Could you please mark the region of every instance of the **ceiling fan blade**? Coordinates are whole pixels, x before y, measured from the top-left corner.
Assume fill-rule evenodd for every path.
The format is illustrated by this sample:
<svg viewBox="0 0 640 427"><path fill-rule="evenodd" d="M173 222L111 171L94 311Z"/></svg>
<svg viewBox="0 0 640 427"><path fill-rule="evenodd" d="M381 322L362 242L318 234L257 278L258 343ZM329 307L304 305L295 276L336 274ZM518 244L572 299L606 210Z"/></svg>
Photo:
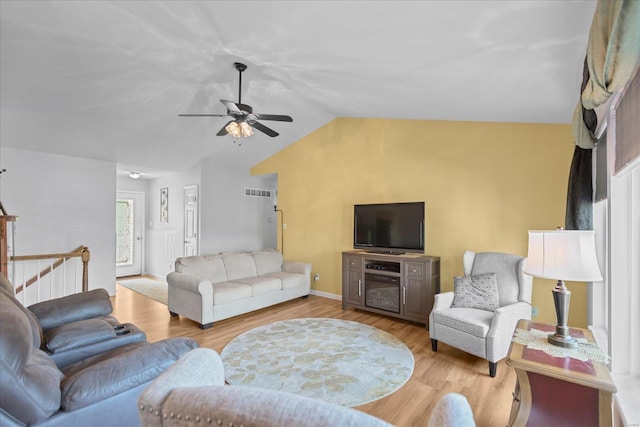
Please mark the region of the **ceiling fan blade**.
<svg viewBox="0 0 640 427"><path fill-rule="evenodd" d="M226 126L230 125L228 124L234 121L232 120L228 122L215 134L218 136L223 136L228 134L227 129L226 131Z"/></svg>
<svg viewBox="0 0 640 427"><path fill-rule="evenodd" d="M256 121L252 123L251 122L252 127L262 132L271 137L275 137L279 135L277 132L267 127Z"/></svg>
<svg viewBox="0 0 640 427"><path fill-rule="evenodd" d="M220 99L220 102L226 107L229 112L241 114L242 112L238 106L234 103L230 101Z"/></svg>
<svg viewBox="0 0 640 427"><path fill-rule="evenodd" d="M182 117L225 117L229 115L225 114L180 114L177 116Z"/></svg>
<svg viewBox="0 0 640 427"><path fill-rule="evenodd" d="M262 114L256 114L256 117L261 120L279 121L286 122L292 122L293 120L291 116L285 115Z"/></svg>

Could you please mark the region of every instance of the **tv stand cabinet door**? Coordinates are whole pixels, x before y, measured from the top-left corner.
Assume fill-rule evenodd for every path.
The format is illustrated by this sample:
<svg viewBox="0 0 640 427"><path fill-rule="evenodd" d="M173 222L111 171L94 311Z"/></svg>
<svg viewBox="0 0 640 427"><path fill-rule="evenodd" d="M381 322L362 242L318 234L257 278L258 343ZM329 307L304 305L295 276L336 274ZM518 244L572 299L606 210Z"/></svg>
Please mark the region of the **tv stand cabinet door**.
<svg viewBox="0 0 640 427"><path fill-rule="evenodd" d="M353 254L343 254L343 279L342 306L343 310L350 306L358 308L364 307L364 258L361 256Z"/></svg>
<svg viewBox="0 0 640 427"><path fill-rule="evenodd" d="M405 261L405 279L403 285L402 305L403 307L403 318L420 323L427 324L430 311L428 304L430 297L430 288L427 273L428 263L412 261Z"/></svg>

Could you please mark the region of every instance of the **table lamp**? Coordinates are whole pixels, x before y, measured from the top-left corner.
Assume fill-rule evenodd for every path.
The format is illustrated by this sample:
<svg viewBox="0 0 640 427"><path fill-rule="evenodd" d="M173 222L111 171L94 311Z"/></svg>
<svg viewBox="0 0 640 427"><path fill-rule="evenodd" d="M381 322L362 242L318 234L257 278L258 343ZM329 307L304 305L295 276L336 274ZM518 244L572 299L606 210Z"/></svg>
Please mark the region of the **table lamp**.
<svg viewBox="0 0 640 427"><path fill-rule="evenodd" d="M594 231L578 230L552 230L550 231L529 231L528 255L525 273L537 277L557 280L557 284L552 292L557 318L556 332L548 336L549 343L558 346L568 348L577 348L577 340L570 335L567 323L571 293L564 284L564 280L589 282L602 280L595 252L595 236Z"/></svg>

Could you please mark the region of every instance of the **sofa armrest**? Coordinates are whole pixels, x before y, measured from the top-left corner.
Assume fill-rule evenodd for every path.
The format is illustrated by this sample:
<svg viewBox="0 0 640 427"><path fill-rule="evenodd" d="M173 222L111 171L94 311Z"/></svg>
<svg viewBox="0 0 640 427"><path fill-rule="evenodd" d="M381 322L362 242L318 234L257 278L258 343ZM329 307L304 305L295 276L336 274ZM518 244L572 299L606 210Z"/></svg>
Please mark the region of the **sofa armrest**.
<svg viewBox="0 0 640 427"><path fill-rule="evenodd" d="M441 309L450 308L453 302L454 298L454 292L444 292L435 295L434 300L433 311L439 310Z"/></svg>
<svg viewBox="0 0 640 427"><path fill-rule="evenodd" d="M179 360L160 375L149 385L143 391L137 400L140 411L140 418L144 425L153 425L157 418L156 411L160 410L167 397L177 388L204 386L224 386L225 382L223 362L217 352L207 348L197 348L183 355ZM150 422L144 422L148 417Z"/></svg>
<svg viewBox="0 0 640 427"><path fill-rule="evenodd" d="M180 388L169 394L161 407L147 408L145 413L140 409L142 425L146 427L155 426L206 426L210 425L239 426L262 426L266 427L285 426L323 427L332 426L392 427L391 424L358 410L312 398L281 391L268 390L245 386L216 386L212 387L201 386Z"/></svg>
<svg viewBox="0 0 640 427"><path fill-rule="evenodd" d="M92 318L70 323L48 330L45 335L46 339L46 347L49 352L54 353L62 352L81 347L112 339L116 337L116 332L112 324L101 318Z"/></svg>
<svg viewBox="0 0 640 427"><path fill-rule="evenodd" d="M501 307L495 311L489 331L487 335L487 359L492 362L496 362L506 357L513 335L516 325L520 319L531 319L531 305L523 302L516 303Z"/></svg>
<svg viewBox="0 0 640 427"><path fill-rule="evenodd" d="M72 322L98 317L107 316L112 313L112 306L108 292L103 289L96 289L91 291L74 294L42 302L27 307L38 319L43 330L48 330Z"/></svg>
<svg viewBox="0 0 640 427"><path fill-rule="evenodd" d="M282 271L286 272L304 274L310 276L311 272L311 264L302 262L292 261L284 261L282 267Z"/></svg>
<svg viewBox="0 0 640 427"><path fill-rule="evenodd" d="M167 281L169 286L174 286L181 289L189 291L194 293L203 294L207 293L213 295L213 287L211 281L202 279L198 277L186 273L172 272L167 275Z"/></svg>
<svg viewBox="0 0 640 427"><path fill-rule="evenodd" d="M444 292L442 293L435 294L434 298L434 302L432 310L429 315L428 325L429 333L431 339L436 339L435 322L434 313L439 310L450 308L453 302L454 296L454 292Z"/></svg>

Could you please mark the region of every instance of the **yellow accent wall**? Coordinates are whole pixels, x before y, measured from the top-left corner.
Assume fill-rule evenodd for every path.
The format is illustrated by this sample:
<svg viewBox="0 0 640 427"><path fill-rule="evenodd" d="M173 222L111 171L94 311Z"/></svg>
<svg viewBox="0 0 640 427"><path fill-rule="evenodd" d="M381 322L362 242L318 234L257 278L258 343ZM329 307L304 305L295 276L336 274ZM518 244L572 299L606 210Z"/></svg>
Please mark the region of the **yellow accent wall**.
<svg viewBox="0 0 640 427"><path fill-rule="evenodd" d="M453 276L462 274L462 254L465 250L506 252L527 256L528 229L551 229L564 224L567 179L573 151L570 125L437 121L339 118L322 127L252 168L252 175L278 173L278 208L284 210L284 259L310 262L321 280L312 284L314 290L341 296L341 252L353 248L353 204L425 201L425 254L441 257L441 291L453 291ZM550 280L534 279L533 304L539 308L538 321L555 324L556 319L551 292L556 283ZM587 327L586 285L568 284L572 292L569 325Z"/></svg>

